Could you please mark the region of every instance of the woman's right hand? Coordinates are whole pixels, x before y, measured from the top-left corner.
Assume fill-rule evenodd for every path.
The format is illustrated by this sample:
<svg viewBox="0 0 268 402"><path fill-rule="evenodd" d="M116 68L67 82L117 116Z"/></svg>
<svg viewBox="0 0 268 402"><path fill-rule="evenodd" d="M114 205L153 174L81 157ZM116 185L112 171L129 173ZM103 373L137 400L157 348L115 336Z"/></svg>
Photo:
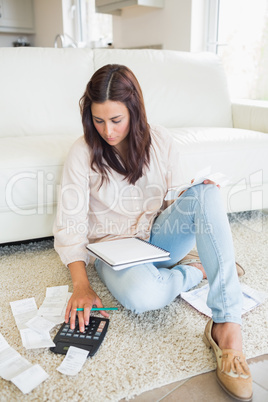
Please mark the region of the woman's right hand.
<svg viewBox="0 0 268 402"><path fill-rule="evenodd" d="M69 322L69 316L70 318L70 328L74 329L75 327L76 314L78 316L80 333L84 331L85 327L89 322L90 312L93 306L95 306L99 308L103 307L101 300L95 292L89 284L78 284L74 289L73 293L67 305L65 317L65 323ZM108 318L110 316L104 311L99 311L103 316ZM82 308L85 310L77 312L76 308Z"/></svg>
<svg viewBox="0 0 268 402"><path fill-rule="evenodd" d="M76 261L68 265L72 277L73 285L73 293L67 305L65 316L65 322L68 323L70 318L70 328L73 329L75 328L76 315L78 315L79 327L80 331L83 332L85 328L85 325L88 325L91 310L94 305L99 308L103 307L101 300L92 288L89 283L86 271L85 264L83 261ZM104 311L99 311L103 316L108 318L110 316ZM85 310L77 312L77 308L82 308Z"/></svg>

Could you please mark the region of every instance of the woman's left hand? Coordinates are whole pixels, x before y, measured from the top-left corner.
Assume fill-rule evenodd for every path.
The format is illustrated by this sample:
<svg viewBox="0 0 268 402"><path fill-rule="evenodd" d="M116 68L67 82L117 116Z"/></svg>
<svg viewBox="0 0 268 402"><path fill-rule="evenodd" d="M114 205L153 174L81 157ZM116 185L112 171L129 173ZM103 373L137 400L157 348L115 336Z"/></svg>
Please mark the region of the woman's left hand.
<svg viewBox="0 0 268 402"><path fill-rule="evenodd" d="M216 185L220 190L220 185L215 183L215 182L212 181L207 179L207 180L204 181L203 184L211 184Z"/></svg>
<svg viewBox="0 0 268 402"><path fill-rule="evenodd" d="M220 190L220 185L215 183L215 182L212 181L208 179L207 179L205 180L204 180L203 184L211 184L216 185ZM191 183L193 183L195 179L193 179L192 178ZM182 194L181 192L180 196Z"/></svg>
<svg viewBox="0 0 268 402"><path fill-rule="evenodd" d="M211 184L216 185L220 190L220 185L215 183L216 182L214 182L210 180L206 179L207 180L204 180L203 184ZM179 197L186 191L188 190L184 190L177 196ZM193 179L192 178L191 183L193 183L195 179Z"/></svg>

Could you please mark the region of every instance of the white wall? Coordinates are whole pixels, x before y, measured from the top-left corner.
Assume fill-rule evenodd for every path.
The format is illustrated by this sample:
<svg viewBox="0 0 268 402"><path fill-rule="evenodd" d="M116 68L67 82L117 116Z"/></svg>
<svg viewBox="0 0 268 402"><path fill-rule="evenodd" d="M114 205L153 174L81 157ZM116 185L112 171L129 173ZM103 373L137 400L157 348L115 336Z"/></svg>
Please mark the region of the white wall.
<svg viewBox="0 0 268 402"><path fill-rule="evenodd" d="M34 45L40 47L53 47L55 38L57 34L63 33L63 20L62 1L66 0L34 0L34 5L36 34L35 36Z"/></svg>
<svg viewBox="0 0 268 402"><path fill-rule="evenodd" d="M164 9L158 9L140 6L128 7L122 11L122 16L113 16L114 32L114 46L119 48L134 47L162 44L164 49L168 49L186 51L194 50L199 52L203 46L203 18L204 4L205 0L166 0ZM192 21L195 26L193 30Z"/></svg>

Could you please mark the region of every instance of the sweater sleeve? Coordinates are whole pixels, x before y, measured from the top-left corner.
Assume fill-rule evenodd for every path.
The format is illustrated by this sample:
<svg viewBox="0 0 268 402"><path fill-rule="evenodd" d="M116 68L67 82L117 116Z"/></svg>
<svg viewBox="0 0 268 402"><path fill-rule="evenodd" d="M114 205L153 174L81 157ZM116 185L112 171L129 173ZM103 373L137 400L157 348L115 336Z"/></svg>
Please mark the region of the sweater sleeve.
<svg viewBox="0 0 268 402"><path fill-rule="evenodd" d="M53 231L54 237L54 246L62 261L67 267L71 262L80 261L84 261L86 265L89 263L89 254L86 248L88 241L88 218L90 191L89 175L90 163L89 150L82 136L73 145L65 162L62 175L61 183L58 190L58 202L56 219L54 223Z"/></svg>

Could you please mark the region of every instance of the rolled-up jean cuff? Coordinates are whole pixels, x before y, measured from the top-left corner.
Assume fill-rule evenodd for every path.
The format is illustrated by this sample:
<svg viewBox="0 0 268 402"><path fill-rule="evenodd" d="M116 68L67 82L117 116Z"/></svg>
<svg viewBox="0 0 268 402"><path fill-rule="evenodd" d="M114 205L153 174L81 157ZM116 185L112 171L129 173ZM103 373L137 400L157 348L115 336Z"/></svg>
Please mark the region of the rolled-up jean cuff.
<svg viewBox="0 0 268 402"><path fill-rule="evenodd" d="M212 318L213 322L218 323L225 323L227 322L236 323L240 325L242 325L242 318L240 317L231 316L221 317L217 317L213 315Z"/></svg>

